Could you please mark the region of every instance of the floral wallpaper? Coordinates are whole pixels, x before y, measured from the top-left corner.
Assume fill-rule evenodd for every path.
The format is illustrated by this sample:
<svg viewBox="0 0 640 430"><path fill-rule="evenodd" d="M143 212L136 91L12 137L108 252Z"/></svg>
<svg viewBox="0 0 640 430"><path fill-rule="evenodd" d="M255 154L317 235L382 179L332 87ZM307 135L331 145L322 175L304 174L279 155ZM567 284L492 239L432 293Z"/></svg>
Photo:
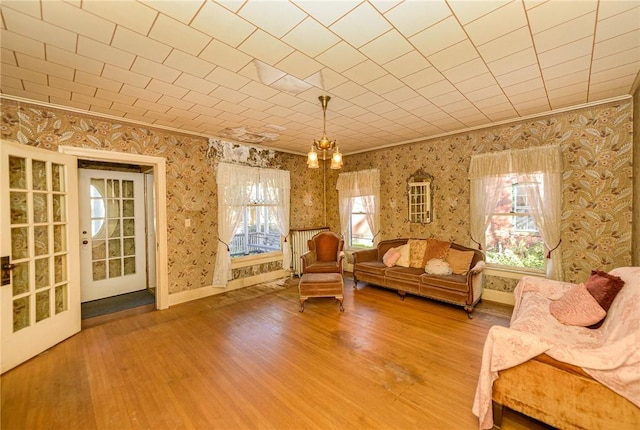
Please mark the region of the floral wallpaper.
<svg viewBox="0 0 640 430"><path fill-rule="evenodd" d="M582 282L588 277L591 269L609 270L631 264L632 189L633 174L632 151L632 108L630 102L619 102L549 116L527 121L520 121L461 134L345 157L345 171L380 168L382 209L381 218L381 238L386 239L400 237L434 237L451 240L467 246L474 246L469 237L469 199L468 168L472 154L555 144L561 144L564 164L563 183L562 247L564 277L569 282ZM419 168L433 176L434 220L431 224L422 225L409 223L407 219L406 179ZM517 281L489 276L484 287L504 291L512 291ZM334 200L329 212L337 212L337 204Z"/></svg>
<svg viewBox="0 0 640 430"><path fill-rule="evenodd" d="M336 183L339 172L378 168L381 173L381 238L410 237L437 237L472 246L469 236L469 201L468 170L471 154L552 144L562 145L565 170L563 176L562 253L566 280L576 282L586 279L592 269L606 270L631 264L632 242L632 184L633 180L632 143L633 114L631 101L617 102L478 130L345 157L345 167L339 171L328 169L307 169L305 157L269 150L263 150L213 139L130 124L38 105L2 99L1 137L29 145L54 150L61 144L166 157L167 163L168 230L170 294L211 285L217 242L217 201L215 166L221 161L289 170L291 174L291 228L328 226L339 232ZM433 176L434 220L431 224L420 225L407 222L407 178L419 169ZM513 291L515 280L489 276L484 287L502 291ZM269 264L264 266L235 269L234 276L241 277L278 269L277 265ZM191 228L184 227L186 217L191 220Z"/></svg>
<svg viewBox="0 0 640 430"><path fill-rule="evenodd" d="M0 99L2 105L0 128L0 137L27 145L57 151L59 144L164 157L167 162L167 213L169 294L211 285L217 249L217 187L215 179L215 167L219 161L235 162L255 166L285 169L291 171L292 195L304 198L293 198L291 208L291 226L319 226L323 224L322 202L322 178L316 171L309 175L304 157L273 151L263 151L224 142L212 141L203 137L108 120L98 117L27 103L4 99ZM268 264L233 270L236 278L279 269L281 265ZM191 219L191 228L184 228L186 218Z"/></svg>

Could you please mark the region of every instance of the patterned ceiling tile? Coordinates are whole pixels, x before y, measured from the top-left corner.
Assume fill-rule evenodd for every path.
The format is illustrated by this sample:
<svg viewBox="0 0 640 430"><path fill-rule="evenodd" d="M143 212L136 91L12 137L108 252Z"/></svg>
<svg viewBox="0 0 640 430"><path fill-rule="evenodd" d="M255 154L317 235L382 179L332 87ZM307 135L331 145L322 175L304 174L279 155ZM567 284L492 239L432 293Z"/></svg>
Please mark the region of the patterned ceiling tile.
<svg viewBox="0 0 640 430"><path fill-rule="evenodd" d="M486 43L519 29L527 26L527 18L521 2L510 2L496 9L491 13L484 15L469 23L464 25L464 29L472 40L479 45ZM476 2L479 3L485 3L489 5L496 4L492 2Z"/></svg>
<svg viewBox="0 0 640 430"><path fill-rule="evenodd" d="M120 26L118 26L111 42L111 46L133 54L135 54L156 62L161 63L165 60L173 48L168 45L159 42L136 32Z"/></svg>
<svg viewBox="0 0 640 430"><path fill-rule="evenodd" d="M441 0L428 1L430 2L408 1L404 1L383 14L404 36L408 38L437 23L443 20L451 15L451 11L445 1Z"/></svg>
<svg viewBox="0 0 640 430"><path fill-rule="evenodd" d="M44 19L53 24L84 36L90 37L102 43L109 44L114 32L116 26L115 24L100 17L64 2L52 2L48 1L42 3L42 14Z"/></svg>
<svg viewBox="0 0 640 430"><path fill-rule="evenodd" d="M396 30L392 29L384 34L368 43L360 48L360 51L369 57L370 59L378 64L384 64L396 58L413 50L413 48L405 38Z"/></svg>
<svg viewBox="0 0 640 430"><path fill-rule="evenodd" d="M214 2L207 1L192 22L191 26L196 29L215 38L215 39L233 47L237 47L251 34L255 31L256 27L242 18L234 14L224 7Z"/></svg>
<svg viewBox="0 0 640 430"><path fill-rule="evenodd" d="M330 26L330 29L347 42L358 48L376 38L391 29L390 24L369 3L364 2L351 11L346 15Z"/></svg>
<svg viewBox="0 0 640 430"><path fill-rule="evenodd" d="M322 52L339 42L340 38L312 18L308 17L282 38L283 41L305 54L313 58ZM311 33L314 37L308 37Z"/></svg>
<svg viewBox="0 0 640 430"><path fill-rule="evenodd" d="M286 2L280 2L276 8L267 2L254 1L252 2L246 2L238 12L239 15L256 26L264 30L277 38L281 38L304 19L306 18L306 14L292 3Z"/></svg>

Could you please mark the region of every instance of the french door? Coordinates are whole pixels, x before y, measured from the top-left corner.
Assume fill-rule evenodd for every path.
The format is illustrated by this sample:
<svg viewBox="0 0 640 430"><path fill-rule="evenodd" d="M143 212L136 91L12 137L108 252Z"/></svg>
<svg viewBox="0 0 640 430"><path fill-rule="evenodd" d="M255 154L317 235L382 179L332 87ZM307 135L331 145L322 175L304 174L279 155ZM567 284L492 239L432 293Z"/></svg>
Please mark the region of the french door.
<svg viewBox="0 0 640 430"><path fill-rule="evenodd" d="M0 139L0 255L2 259L2 284L0 288L1 330L1 372L7 371L76 333L81 330L80 305L80 279L79 262L77 163L76 157L6 141Z"/></svg>
<svg viewBox="0 0 640 430"><path fill-rule="evenodd" d="M141 290L147 288L146 263L145 212L144 177L143 173L87 169L79 169L80 238L81 242L80 258L81 268L81 301L84 302Z"/></svg>

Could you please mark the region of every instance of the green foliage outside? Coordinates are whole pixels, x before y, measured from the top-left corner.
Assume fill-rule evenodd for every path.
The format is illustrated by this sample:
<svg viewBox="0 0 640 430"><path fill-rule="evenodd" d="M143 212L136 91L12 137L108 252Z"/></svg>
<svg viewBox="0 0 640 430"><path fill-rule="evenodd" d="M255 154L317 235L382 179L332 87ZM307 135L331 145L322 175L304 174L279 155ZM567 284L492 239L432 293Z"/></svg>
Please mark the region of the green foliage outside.
<svg viewBox="0 0 640 430"><path fill-rule="evenodd" d="M487 262L507 266L544 270L545 264L544 246L542 242L532 244L528 244L525 240L511 237L508 245L503 248L502 252L495 248L491 248L486 251Z"/></svg>

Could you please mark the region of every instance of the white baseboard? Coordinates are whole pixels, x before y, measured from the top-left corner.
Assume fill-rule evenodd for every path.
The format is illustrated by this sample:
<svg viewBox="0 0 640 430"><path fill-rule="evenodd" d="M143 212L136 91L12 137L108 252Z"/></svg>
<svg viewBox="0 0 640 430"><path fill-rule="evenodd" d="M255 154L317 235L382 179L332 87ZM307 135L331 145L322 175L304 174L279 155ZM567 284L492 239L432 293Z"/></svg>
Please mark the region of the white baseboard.
<svg viewBox="0 0 640 430"><path fill-rule="evenodd" d="M206 297L231 291L249 286L284 278L290 276L290 272L287 270L279 270L230 281L225 288L210 286L202 287L197 289L185 291L169 295L169 306L172 306L194 300L200 299Z"/></svg>
<svg viewBox="0 0 640 430"><path fill-rule="evenodd" d="M513 306L515 304L515 300L513 292L508 292L489 289L483 289L482 298L483 300L505 304Z"/></svg>

